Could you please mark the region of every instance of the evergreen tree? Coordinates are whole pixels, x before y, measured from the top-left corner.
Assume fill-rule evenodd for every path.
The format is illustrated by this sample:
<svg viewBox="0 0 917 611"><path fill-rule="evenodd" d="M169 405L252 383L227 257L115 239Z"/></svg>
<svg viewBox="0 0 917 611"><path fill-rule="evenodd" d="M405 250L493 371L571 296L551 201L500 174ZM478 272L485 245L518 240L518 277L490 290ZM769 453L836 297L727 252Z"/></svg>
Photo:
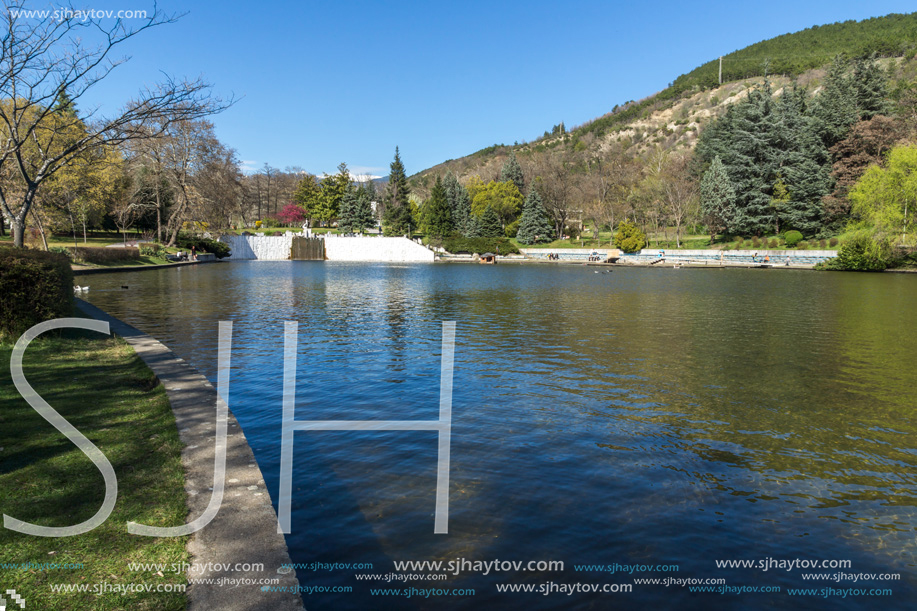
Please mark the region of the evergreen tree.
<svg viewBox="0 0 917 611"><path fill-rule="evenodd" d="M77 115L76 106L65 89L61 89L58 94L53 108L54 112L65 115L71 119L76 119Z"/></svg>
<svg viewBox="0 0 917 611"><path fill-rule="evenodd" d="M321 196L321 186L314 175L308 174L302 178L293 195L293 199L300 207L304 209L308 217L313 217L318 207L318 201Z"/></svg>
<svg viewBox="0 0 917 611"><path fill-rule="evenodd" d="M817 96L813 105L812 114L816 120L816 128L825 146L829 148L845 137L848 130L858 120L857 99L857 92L851 79L846 76L847 62L839 55L834 58L825 79L821 93Z"/></svg>
<svg viewBox="0 0 917 611"><path fill-rule="evenodd" d="M372 227L375 223L373 215L371 202L375 192L371 179L357 190L357 194L352 216L352 230L361 233L368 227Z"/></svg>
<svg viewBox="0 0 917 611"><path fill-rule="evenodd" d="M436 181L432 190L430 199L427 203L426 223L429 233L435 237L441 237L450 235L454 230L450 207L447 198L443 182L438 175Z"/></svg>
<svg viewBox="0 0 917 611"><path fill-rule="evenodd" d="M476 238L483 237L481 226L479 219L469 212L468 218L466 222L466 229L463 235L469 238Z"/></svg>
<svg viewBox="0 0 917 611"><path fill-rule="evenodd" d="M856 103L860 118L867 120L877 115L890 114L890 108L887 73L875 60L875 54L869 59L858 58L854 63L853 81Z"/></svg>
<svg viewBox="0 0 917 611"><path fill-rule="evenodd" d="M464 186L459 185L456 201L456 215L454 218L454 222L459 232L467 237L474 237L471 235L477 231L477 227L476 220L471 211L471 200L470 195Z"/></svg>
<svg viewBox="0 0 917 611"><path fill-rule="evenodd" d="M515 155L515 151L511 151L510 156L502 167L501 174L501 182L505 182L510 181L514 183L520 194L525 192L525 182L522 169Z"/></svg>
<svg viewBox="0 0 917 611"><path fill-rule="evenodd" d="M466 237L472 237L470 234L474 227L471 211L471 198L466 188L460 184L455 176L451 172L446 174L443 183L447 200L449 204L451 216L455 230L462 235Z"/></svg>
<svg viewBox="0 0 917 611"><path fill-rule="evenodd" d="M390 231L395 234L407 234L409 225L415 227L411 213L409 200L410 190L398 147L396 146L395 158L390 165L390 173L384 199L384 222L390 226Z"/></svg>
<svg viewBox="0 0 917 611"><path fill-rule="evenodd" d="M499 216L491 206L487 206L484 212L479 219L479 232L481 237L503 237L503 230Z"/></svg>
<svg viewBox="0 0 917 611"><path fill-rule="evenodd" d="M357 189L349 184L341 200L340 209L338 215L338 228L346 232L350 232L354 231L355 219L357 204Z"/></svg>
<svg viewBox="0 0 917 611"><path fill-rule="evenodd" d="M736 195L724 165L717 154L700 183L700 194L701 210L710 231L712 243L717 234L729 231L734 222L736 201Z"/></svg>
<svg viewBox="0 0 917 611"><path fill-rule="evenodd" d="M777 105L777 116L772 143L777 156L775 178L782 182L789 195L779 211L779 221L774 230L795 229L808 236L814 235L823 228L823 211L821 199L830 192L833 180L830 175L831 168L828 152L817 133L813 120L805 115L805 95L803 90L794 87L783 93Z"/></svg>
<svg viewBox="0 0 917 611"><path fill-rule="evenodd" d="M737 106L731 129L731 143L727 144L722 160L736 193L736 203L728 230L732 233L751 235L761 235L769 228L771 217L769 192L773 183L771 178L774 174L775 152L772 145L773 127L775 120L774 105L771 95L769 83L765 82L763 87L752 90L745 101Z"/></svg>
<svg viewBox="0 0 917 611"><path fill-rule="evenodd" d="M322 180L320 193L310 210L320 221L329 222L339 216L344 197L350 188L351 179L345 162L338 165L339 173L332 176L325 176Z"/></svg>
<svg viewBox="0 0 917 611"><path fill-rule="evenodd" d="M529 193L524 204L517 235L517 239L523 244L533 244L551 242L554 230L549 220L538 192L533 188Z"/></svg>
<svg viewBox="0 0 917 611"><path fill-rule="evenodd" d="M462 187L455 176L452 172L448 172L445 176L442 181L445 192L446 199L449 204L451 216L460 232L462 228L458 226L458 205L459 191Z"/></svg>

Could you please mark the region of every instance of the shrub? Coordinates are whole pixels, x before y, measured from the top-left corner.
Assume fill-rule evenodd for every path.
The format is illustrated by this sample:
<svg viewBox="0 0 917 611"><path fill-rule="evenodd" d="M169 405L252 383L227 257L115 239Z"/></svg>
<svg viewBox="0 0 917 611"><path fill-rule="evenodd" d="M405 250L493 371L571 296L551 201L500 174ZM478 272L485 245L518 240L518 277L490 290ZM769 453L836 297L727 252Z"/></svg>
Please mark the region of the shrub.
<svg viewBox="0 0 917 611"><path fill-rule="evenodd" d="M799 250L805 250L809 248L809 243L805 241L801 241L796 244L796 248Z"/></svg>
<svg viewBox="0 0 917 611"><path fill-rule="evenodd" d="M506 226L505 231L505 235L509 238L513 238L517 236L519 227L520 225L521 219L517 219L511 223Z"/></svg>
<svg viewBox="0 0 917 611"><path fill-rule="evenodd" d="M825 249L827 248L827 244L826 240L822 239L820 239L818 244L820 249Z"/></svg>
<svg viewBox="0 0 917 611"><path fill-rule="evenodd" d="M63 254L18 248L0 248L0 335L8 335L16 338L33 325L43 321L71 315L73 299L73 274L69 259Z"/></svg>
<svg viewBox="0 0 917 611"><path fill-rule="evenodd" d="M115 247L110 248L102 247L74 247L68 249L72 253L72 257L74 261L86 263L101 264L139 259L140 255L139 249L135 247L125 247L127 248Z"/></svg>
<svg viewBox="0 0 917 611"><path fill-rule="evenodd" d="M53 253L61 254L65 256L70 260L71 252L66 247L60 246L50 246L49 251Z"/></svg>
<svg viewBox="0 0 917 611"><path fill-rule="evenodd" d="M768 247L771 249L777 249L779 245L779 243L777 239L776 238L772 238L769 242Z"/></svg>
<svg viewBox="0 0 917 611"><path fill-rule="evenodd" d="M761 242L757 236L753 236L752 241L752 247L757 249L761 246Z"/></svg>
<svg viewBox="0 0 917 611"><path fill-rule="evenodd" d="M156 243L144 243L139 246L140 256L158 256L161 249L161 245Z"/></svg>
<svg viewBox="0 0 917 611"><path fill-rule="evenodd" d="M838 238L834 237L829 240L829 246L833 248L837 246L839 242Z"/></svg>
<svg viewBox="0 0 917 611"><path fill-rule="evenodd" d="M803 236L800 232L795 230L785 232L784 238L787 248L795 248L800 241L801 243Z"/></svg>
<svg viewBox="0 0 917 611"><path fill-rule="evenodd" d="M886 239L879 238L867 232L861 232L854 235L852 239L847 240L840 249L837 256L819 267L822 269L853 271L879 271L888 268L890 257L890 245Z"/></svg>
<svg viewBox="0 0 917 611"><path fill-rule="evenodd" d="M193 236L182 235L178 241L179 247L190 250L193 246L198 253L202 252L213 253L219 260L231 254L231 250L228 244L215 240Z"/></svg>
<svg viewBox="0 0 917 611"><path fill-rule="evenodd" d="M280 221L275 217L265 217L262 221L261 228L275 228L280 226Z"/></svg>
<svg viewBox="0 0 917 611"><path fill-rule="evenodd" d="M25 230L23 237L24 245L31 249L39 249L44 247L44 243L41 237L41 232L36 228L30 227Z"/></svg>
<svg viewBox="0 0 917 611"><path fill-rule="evenodd" d="M482 254L486 252L498 253L501 255L519 253L519 249L511 242L506 238L479 238L449 237L442 240L442 245L445 250L451 253L465 253L470 254L475 253Z"/></svg>
<svg viewBox="0 0 917 611"><path fill-rule="evenodd" d="M646 236L636 225L626 222L621 222L618 227L613 239L615 246L625 252L637 252L645 247L647 243Z"/></svg>

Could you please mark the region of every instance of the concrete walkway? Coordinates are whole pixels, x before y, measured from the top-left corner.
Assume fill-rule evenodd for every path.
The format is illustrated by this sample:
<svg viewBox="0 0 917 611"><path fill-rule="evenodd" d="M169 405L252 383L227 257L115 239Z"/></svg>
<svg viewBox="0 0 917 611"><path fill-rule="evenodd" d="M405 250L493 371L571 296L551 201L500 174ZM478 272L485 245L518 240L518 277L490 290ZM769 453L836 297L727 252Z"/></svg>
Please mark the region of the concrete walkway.
<svg viewBox="0 0 917 611"><path fill-rule="evenodd" d="M295 571L281 566L291 563L283 534L277 533L277 519L262 475L240 426L230 410L228 424L225 492L220 511L209 525L191 535L187 546L192 556L191 563L229 566L229 570L210 570L188 574L189 579L224 579L223 584L188 584L188 598L190 611L218 609L232 611L262 610L297 611L303 609ZM76 305L89 316L109 323L111 331L125 339L165 386L183 445L182 460L185 470L189 522L203 513L209 501L213 484L217 391L203 375L157 340L110 316L100 309L80 299L75 299ZM257 582L263 579L280 579L273 587L283 587L287 592L264 592ZM238 563L263 564L263 570L232 570ZM253 579L252 585L235 585L230 580Z"/></svg>

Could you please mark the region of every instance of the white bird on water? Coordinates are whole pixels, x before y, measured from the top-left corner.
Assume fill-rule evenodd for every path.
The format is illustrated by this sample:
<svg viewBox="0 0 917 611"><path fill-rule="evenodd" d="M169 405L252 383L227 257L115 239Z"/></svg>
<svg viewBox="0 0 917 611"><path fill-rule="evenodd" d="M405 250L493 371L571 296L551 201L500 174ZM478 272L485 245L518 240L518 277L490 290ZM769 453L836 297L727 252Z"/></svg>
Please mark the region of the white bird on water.
<svg viewBox="0 0 917 611"><path fill-rule="evenodd" d="M74 285L74 291L75 293L84 292L88 292L90 287L88 286L82 287L78 285Z"/></svg>

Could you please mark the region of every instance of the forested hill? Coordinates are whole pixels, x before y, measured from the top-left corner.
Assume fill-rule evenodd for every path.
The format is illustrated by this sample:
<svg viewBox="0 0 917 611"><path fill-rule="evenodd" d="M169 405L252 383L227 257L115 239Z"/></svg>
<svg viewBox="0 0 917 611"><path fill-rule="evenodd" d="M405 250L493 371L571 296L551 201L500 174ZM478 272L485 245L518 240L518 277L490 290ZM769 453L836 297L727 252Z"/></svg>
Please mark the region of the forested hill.
<svg viewBox="0 0 917 611"><path fill-rule="evenodd" d="M539 156L570 148L603 156L612 144L619 144L634 153L657 145L667 149L677 146L692 146L698 132L708 120L722 114L737 92L746 86L748 79L763 76L766 67L778 86L800 76L803 84L818 84L820 67L826 66L838 53L851 58L875 56L881 58L897 57L912 61L917 48L917 13L888 15L860 21L849 21L813 27L760 42L723 56L723 86L717 92L719 63L718 57L677 78L668 87L644 100L619 103L609 112L580 126L568 129L561 122L535 141L511 146L495 144L461 158L444 162L414 175L410 182L423 196L427 195L434 175L452 172L461 179L476 175L489 179L497 172L511 150L515 150L524 164L534 164Z"/></svg>
<svg viewBox="0 0 917 611"><path fill-rule="evenodd" d="M836 54L845 54L850 57L867 57L874 54L880 57L899 57L913 52L917 46L917 13L905 14L895 14L873 18L858 22L853 20L813 27L797 32L783 35L751 45L723 56L723 81L728 82L762 75L765 61L769 62L770 73L794 76L829 63ZM718 85L719 62L717 58L677 78L663 94L670 96L699 88L714 87Z"/></svg>

